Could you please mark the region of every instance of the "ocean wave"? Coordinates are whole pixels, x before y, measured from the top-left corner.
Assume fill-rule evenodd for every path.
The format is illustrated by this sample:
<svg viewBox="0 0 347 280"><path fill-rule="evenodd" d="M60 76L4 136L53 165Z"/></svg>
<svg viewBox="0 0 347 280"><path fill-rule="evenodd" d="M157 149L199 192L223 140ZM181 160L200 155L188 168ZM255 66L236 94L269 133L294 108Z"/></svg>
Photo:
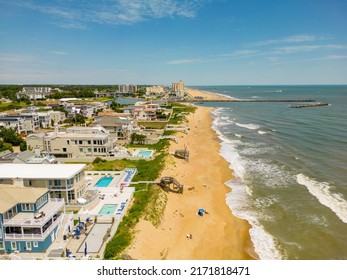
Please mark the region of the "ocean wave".
<svg viewBox="0 0 347 280"><path fill-rule="evenodd" d="M297 174L297 182L302 185L306 186L311 195L315 196L321 204L331 209L337 216L340 219L345 223L347 223L347 202L344 198L342 194L332 192L332 188L327 182L318 182L302 174Z"/></svg>
<svg viewBox="0 0 347 280"><path fill-rule="evenodd" d="M238 123L236 122L235 124L240 127L246 128L252 130L260 129L259 128L259 126L254 124L246 124Z"/></svg>
<svg viewBox="0 0 347 280"><path fill-rule="evenodd" d="M269 132L260 130L259 129L258 134L262 135L271 133Z"/></svg>
<svg viewBox="0 0 347 280"><path fill-rule="evenodd" d="M235 136L241 138L242 136L243 135L237 134L235 132Z"/></svg>
<svg viewBox="0 0 347 280"><path fill-rule="evenodd" d="M232 188L232 192L227 195L227 203L231 210L234 215L242 219L246 220L250 223L251 227L249 231L252 242L253 243L255 252L256 252L261 260L278 260L285 259L285 254L281 252L279 244L274 236L273 236L268 232L264 228L259 221L259 219L266 219L266 217L258 217L261 215L250 208L251 203L247 192L246 187L242 181L238 180L238 177L226 182L226 185Z"/></svg>

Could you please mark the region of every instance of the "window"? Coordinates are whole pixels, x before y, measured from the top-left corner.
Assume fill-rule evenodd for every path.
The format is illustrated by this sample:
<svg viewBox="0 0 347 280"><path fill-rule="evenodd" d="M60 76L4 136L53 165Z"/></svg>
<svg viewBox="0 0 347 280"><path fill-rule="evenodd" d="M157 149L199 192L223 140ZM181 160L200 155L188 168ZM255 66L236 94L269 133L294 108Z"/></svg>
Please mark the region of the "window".
<svg viewBox="0 0 347 280"><path fill-rule="evenodd" d="M65 148L63 148L63 152L66 152L68 150Z"/></svg>
<svg viewBox="0 0 347 280"><path fill-rule="evenodd" d="M32 242L26 242L26 250L31 251L32 250L31 243Z"/></svg>
<svg viewBox="0 0 347 280"><path fill-rule="evenodd" d="M80 153L83 153L83 148L79 148Z"/></svg>
<svg viewBox="0 0 347 280"><path fill-rule="evenodd" d="M82 140L79 140L79 145L82 145Z"/></svg>
<svg viewBox="0 0 347 280"><path fill-rule="evenodd" d="M92 151L92 149L90 148L88 148L88 153L91 153Z"/></svg>
<svg viewBox="0 0 347 280"><path fill-rule="evenodd" d="M89 146L91 144L91 140L89 140L87 142Z"/></svg>
<svg viewBox="0 0 347 280"><path fill-rule="evenodd" d="M0 242L0 250L4 250L5 249L4 244L4 242Z"/></svg>
<svg viewBox="0 0 347 280"><path fill-rule="evenodd" d="M54 180L54 185L57 186L61 186L61 180Z"/></svg>
<svg viewBox="0 0 347 280"><path fill-rule="evenodd" d="M37 248L38 246L38 242L33 242L33 247Z"/></svg>
<svg viewBox="0 0 347 280"><path fill-rule="evenodd" d="M29 186L32 186L32 182L33 181L29 180Z"/></svg>
<svg viewBox="0 0 347 280"><path fill-rule="evenodd" d="M76 139L74 142L76 146L78 142L78 141Z"/></svg>
<svg viewBox="0 0 347 280"><path fill-rule="evenodd" d="M22 211L34 211L34 205L31 203L22 203L21 205Z"/></svg>
<svg viewBox="0 0 347 280"><path fill-rule="evenodd" d="M70 144L70 140L67 140L67 144L69 145Z"/></svg>
<svg viewBox="0 0 347 280"><path fill-rule="evenodd" d="M6 219L10 219L17 214L17 208L15 205L14 207L10 209L6 212L5 211L4 218Z"/></svg>
<svg viewBox="0 0 347 280"><path fill-rule="evenodd" d="M16 242L11 242L11 249L13 250L17 250Z"/></svg>
<svg viewBox="0 0 347 280"><path fill-rule="evenodd" d="M36 204L37 208L37 209L41 207L40 206L46 202L47 200L47 194L44 195L38 199Z"/></svg>
<svg viewBox="0 0 347 280"><path fill-rule="evenodd" d="M2 231L0 227L0 238L2 238Z"/></svg>

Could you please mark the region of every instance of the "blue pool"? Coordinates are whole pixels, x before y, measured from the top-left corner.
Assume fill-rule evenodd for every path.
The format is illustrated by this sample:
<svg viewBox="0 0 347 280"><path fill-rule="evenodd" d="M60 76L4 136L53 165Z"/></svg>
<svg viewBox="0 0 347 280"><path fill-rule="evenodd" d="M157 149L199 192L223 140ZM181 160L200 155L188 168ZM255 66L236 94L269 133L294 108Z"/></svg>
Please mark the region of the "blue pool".
<svg viewBox="0 0 347 280"><path fill-rule="evenodd" d="M105 204L101 209L99 212L99 214L107 214L112 215L118 206L117 204Z"/></svg>
<svg viewBox="0 0 347 280"><path fill-rule="evenodd" d="M138 156L141 157L146 158L150 158L152 156L153 152L154 151L148 150L144 150L146 151L142 151L138 152Z"/></svg>
<svg viewBox="0 0 347 280"><path fill-rule="evenodd" d="M98 181L95 185L95 187L107 187L113 179L113 177L103 177L98 180Z"/></svg>

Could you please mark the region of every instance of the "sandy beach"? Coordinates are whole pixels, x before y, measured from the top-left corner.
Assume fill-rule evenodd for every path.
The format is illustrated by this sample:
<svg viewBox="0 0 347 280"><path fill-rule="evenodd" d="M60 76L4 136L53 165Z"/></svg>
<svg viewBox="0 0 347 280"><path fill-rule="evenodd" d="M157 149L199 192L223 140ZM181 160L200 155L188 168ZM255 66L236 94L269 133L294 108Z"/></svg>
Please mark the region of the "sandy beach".
<svg viewBox="0 0 347 280"><path fill-rule="evenodd" d="M216 94L211 92L198 90L189 88L185 88L185 91L194 99L197 97L199 97L205 100L229 100L231 99L236 100L236 98L220 95Z"/></svg>
<svg viewBox="0 0 347 280"><path fill-rule="evenodd" d="M226 194L231 191L224 183L232 177L232 170L229 169L228 164L219 154L220 147L215 133L211 128L211 108L199 107L194 114L189 115L187 124L190 128L190 134L176 133L179 140L177 144L172 142L170 146L170 152L187 147L190 153L189 162L169 155L166 166L161 176L172 176L184 185L184 194L167 193L168 201L160 225L156 228L148 221L142 219L137 225L135 238L126 253L134 259L145 260L158 260L162 259L175 260L232 260L253 259L253 246L250 240L248 222L233 216L229 208L226 204ZM209 213L200 217L197 213L201 207ZM188 239L186 234L191 234L192 238Z"/></svg>

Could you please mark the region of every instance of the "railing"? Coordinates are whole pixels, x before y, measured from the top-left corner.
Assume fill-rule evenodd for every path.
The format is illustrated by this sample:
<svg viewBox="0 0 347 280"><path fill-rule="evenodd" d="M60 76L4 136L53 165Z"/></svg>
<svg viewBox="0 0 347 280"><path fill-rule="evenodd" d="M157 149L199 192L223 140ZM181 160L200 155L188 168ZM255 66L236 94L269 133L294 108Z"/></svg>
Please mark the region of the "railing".
<svg viewBox="0 0 347 280"><path fill-rule="evenodd" d="M57 225L62 222L63 216L64 215L60 215L46 230L43 234L21 234L15 233L11 234L5 233L4 236L4 240L13 240L22 239L27 240L31 239L36 240L42 240L46 238L52 231L55 227Z"/></svg>
<svg viewBox="0 0 347 280"><path fill-rule="evenodd" d="M48 211L44 211L46 215L42 217L37 219L34 218L34 214L33 212L31 218L16 219L14 216L10 219L4 219L4 221L3 225L6 226L26 226L31 225L40 226L44 224L53 217L53 215L57 213L64 205L65 204L64 199L54 198L53 198L47 203L51 203L51 205L56 204Z"/></svg>

